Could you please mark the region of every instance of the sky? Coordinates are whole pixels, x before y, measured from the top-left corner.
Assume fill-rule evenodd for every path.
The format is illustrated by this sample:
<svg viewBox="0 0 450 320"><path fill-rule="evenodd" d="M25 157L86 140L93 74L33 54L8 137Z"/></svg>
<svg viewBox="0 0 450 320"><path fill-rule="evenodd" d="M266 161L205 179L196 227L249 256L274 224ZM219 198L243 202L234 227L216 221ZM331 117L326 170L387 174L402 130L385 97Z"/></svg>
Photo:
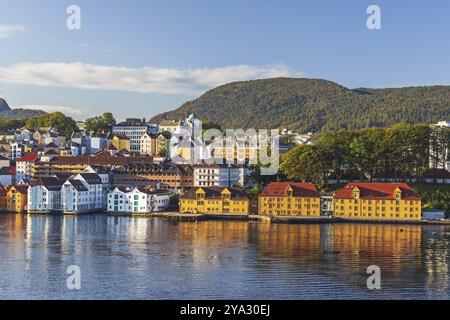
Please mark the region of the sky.
<svg viewBox="0 0 450 320"><path fill-rule="evenodd" d="M0 0L0 97L6 99L11 107L39 108L48 111L60 111L79 120L112 111L118 120L128 117L149 118L157 114L177 108L185 101L194 99L211 88L234 81L284 76L328 79L350 88L363 87L397 87L441 84L450 86L450 1L362 0L331 1L327 0L177 0L128 0ZM377 4L381 13L381 29L369 30L367 7ZM66 8L76 4L80 9L80 29L70 30L66 23L69 15Z"/></svg>

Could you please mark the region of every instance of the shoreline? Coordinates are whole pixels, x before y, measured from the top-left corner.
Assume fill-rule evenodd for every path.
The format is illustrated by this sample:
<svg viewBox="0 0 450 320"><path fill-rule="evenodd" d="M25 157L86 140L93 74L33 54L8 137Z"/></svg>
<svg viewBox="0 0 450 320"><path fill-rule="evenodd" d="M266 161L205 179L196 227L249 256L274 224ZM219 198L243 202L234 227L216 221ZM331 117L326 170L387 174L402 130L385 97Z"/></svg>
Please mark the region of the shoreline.
<svg viewBox="0 0 450 320"><path fill-rule="evenodd" d="M305 217L283 216L242 215L205 214L185 214L174 211L169 211L150 213L139 213L135 214L131 213L115 212L91 212L77 213L69 212L65 213L59 212L55 212L47 213L43 212L23 213L1 211L0 215L19 215L42 216L50 215L53 216L57 215L66 216L85 216L103 214L107 216L122 217L162 218L162 219L175 222L198 222L211 220L232 221L238 221L257 222L279 224L328 224L349 223L402 225L450 225L450 219L442 221L424 220L417 221L399 220L384 220L350 219L345 218L327 217L323 216L319 217Z"/></svg>

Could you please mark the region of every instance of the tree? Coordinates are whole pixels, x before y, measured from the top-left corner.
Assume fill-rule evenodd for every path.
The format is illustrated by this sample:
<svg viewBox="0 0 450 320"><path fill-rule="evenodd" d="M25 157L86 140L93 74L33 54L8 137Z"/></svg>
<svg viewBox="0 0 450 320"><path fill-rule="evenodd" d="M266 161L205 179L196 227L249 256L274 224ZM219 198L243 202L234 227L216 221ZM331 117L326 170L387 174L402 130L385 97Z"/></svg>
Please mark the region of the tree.
<svg viewBox="0 0 450 320"><path fill-rule="evenodd" d="M86 131L91 132L91 131L96 132L111 131L112 127L116 124L116 121L112 113L108 112L107 113L103 113L103 115L90 118L86 120Z"/></svg>
<svg viewBox="0 0 450 320"><path fill-rule="evenodd" d="M59 133L64 134L66 138L70 138L71 134L77 128L76 123L71 117L66 117L63 113L59 112L53 112L55 113L46 114L28 119L26 120L25 127L32 129L37 129L40 127L52 127L56 129Z"/></svg>

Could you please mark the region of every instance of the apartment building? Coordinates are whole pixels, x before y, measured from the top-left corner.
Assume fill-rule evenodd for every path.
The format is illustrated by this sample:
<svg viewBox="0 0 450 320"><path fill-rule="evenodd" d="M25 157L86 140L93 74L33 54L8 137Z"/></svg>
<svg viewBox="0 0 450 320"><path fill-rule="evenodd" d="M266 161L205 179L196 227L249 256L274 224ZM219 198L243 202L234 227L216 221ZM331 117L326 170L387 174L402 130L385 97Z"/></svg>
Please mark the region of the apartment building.
<svg viewBox="0 0 450 320"><path fill-rule="evenodd" d="M200 165L195 165L193 170L194 176L194 187L209 187L213 186L218 187L232 187L236 186L243 187L245 183L245 175L246 171L245 167L241 166L237 166L224 164L198 164Z"/></svg>
<svg viewBox="0 0 450 320"><path fill-rule="evenodd" d="M7 188L6 203L6 211L14 213L20 213L25 212L27 204L27 194L29 186L27 185L18 185L14 186L10 186Z"/></svg>
<svg viewBox="0 0 450 320"><path fill-rule="evenodd" d="M33 152L20 157L16 162L16 181L19 181L25 179L30 179L32 175L32 169L33 165L39 158L39 156L37 152Z"/></svg>
<svg viewBox="0 0 450 320"><path fill-rule="evenodd" d="M112 131L113 134L123 135L129 138L130 142L130 151L135 153L139 153L141 144L141 137L146 133L152 133L156 134L158 130L158 126L146 122L145 119L136 119L130 118L125 121L113 126ZM118 148L119 151L122 148Z"/></svg>
<svg viewBox="0 0 450 320"><path fill-rule="evenodd" d="M84 213L100 211L105 208L105 199L104 186L101 177L95 173L81 173L66 180L62 186L61 191L61 208L64 213L71 213L75 214L80 213Z"/></svg>
<svg viewBox="0 0 450 320"><path fill-rule="evenodd" d="M27 205L27 209L28 213L44 213L61 212L61 188L65 181L56 177L39 177L41 178L34 179L31 185L28 189Z"/></svg>
<svg viewBox="0 0 450 320"><path fill-rule="evenodd" d="M177 165L170 161L168 161L161 163L129 163L115 169L112 175L112 185L125 187L130 186L134 186L142 188L147 188L166 189L171 191L180 193L187 188L193 187L193 171L191 166L185 165Z"/></svg>

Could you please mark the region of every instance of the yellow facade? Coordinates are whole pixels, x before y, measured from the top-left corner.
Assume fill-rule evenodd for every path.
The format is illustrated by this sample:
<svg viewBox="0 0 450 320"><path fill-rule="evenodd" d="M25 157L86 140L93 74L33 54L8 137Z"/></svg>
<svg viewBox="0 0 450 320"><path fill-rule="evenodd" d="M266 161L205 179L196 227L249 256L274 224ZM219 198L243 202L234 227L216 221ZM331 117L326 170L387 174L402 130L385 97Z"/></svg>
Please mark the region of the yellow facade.
<svg viewBox="0 0 450 320"><path fill-rule="evenodd" d="M6 199L7 209L8 212L20 213L25 211L26 206L27 202L27 188L24 186L12 186L8 188Z"/></svg>
<svg viewBox="0 0 450 320"><path fill-rule="evenodd" d="M271 182L259 196L258 210L260 215L273 216L288 216L311 217L319 217L321 212L320 203L320 195L313 184L309 183L295 182Z"/></svg>
<svg viewBox="0 0 450 320"><path fill-rule="evenodd" d="M235 197L232 188L196 188L194 192L187 192L190 194L181 196L179 203L181 213L210 214L242 215L248 215L250 212L250 204L248 198L240 195ZM213 197L210 192L210 190L215 190L216 192Z"/></svg>
<svg viewBox="0 0 450 320"><path fill-rule="evenodd" d="M119 137L121 136L114 135L111 139L111 143L118 151L123 150L131 151L131 143L129 139L124 137Z"/></svg>
<svg viewBox="0 0 450 320"><path fill-rule="evenodd" d="M335 197L334 212L335 217L358 220L358 219L367 220L398 220L421 221L421 201L419 198L415 199L410 197L406 199L402 199L402 193L400 188L395 188L393 197L389 195L383 198L369 197L361 196L361 192L358 187L354 187L351 191L353 196L350 198Z"/></svg>

